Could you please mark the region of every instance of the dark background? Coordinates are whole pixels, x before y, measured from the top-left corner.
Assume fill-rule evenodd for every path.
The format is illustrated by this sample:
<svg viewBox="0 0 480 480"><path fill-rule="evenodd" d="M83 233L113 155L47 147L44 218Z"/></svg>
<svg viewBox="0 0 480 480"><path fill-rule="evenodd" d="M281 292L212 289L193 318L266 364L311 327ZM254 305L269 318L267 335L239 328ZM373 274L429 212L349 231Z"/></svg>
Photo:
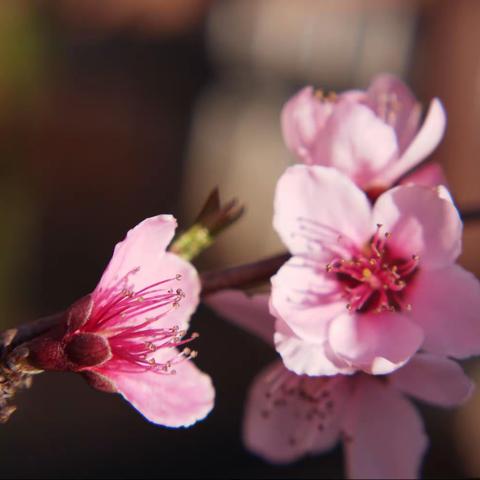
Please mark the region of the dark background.
<svg viewBox="0 0 480 480"><path fill-rule="evenodd" d="M53 1L1 0L0 9L0 323L2 328L61 310L94 287L116 244L135 223L158 213L173 213L186 228L211 188L218 184L225 196L239 196L247 207L246 217L196 262L200 270L224 266L274 253L282 247L271 228L271 200L275 181L290 160L281 139L278 116L283 102L307 82L330 89L365 87L374 74L388 70L405 78L425 105L434 95L443 98L449 117L448 134L435 156L446 168L453 194L462 209L480 204L479 181L480 63L480 3L474 0L405 1L209 0L63 0ZM0 430L0 477L229 477L326 478L343 476L341 449L282 468L269 466L244 450L241 443L241 421L246 390L259 369L274 358L272 349L226 322L203 306L192 320L193 329L202 333L195 346L200 353L197 364L211 375L217 390L216 407L206 420L189 429L170 430L150 424L118 396L93 391L74 374L44 374L35 379L32 389L17 396L18 411ZM480 397L476 396L458 413L421 408L432 443L425 462L424 476L448 478L479 474ZM480 236L478 225L466 226L463 265L479 274L480 268L477 246ZM466 366L474 377L480 377L480 366L473 362Z"/></svg>

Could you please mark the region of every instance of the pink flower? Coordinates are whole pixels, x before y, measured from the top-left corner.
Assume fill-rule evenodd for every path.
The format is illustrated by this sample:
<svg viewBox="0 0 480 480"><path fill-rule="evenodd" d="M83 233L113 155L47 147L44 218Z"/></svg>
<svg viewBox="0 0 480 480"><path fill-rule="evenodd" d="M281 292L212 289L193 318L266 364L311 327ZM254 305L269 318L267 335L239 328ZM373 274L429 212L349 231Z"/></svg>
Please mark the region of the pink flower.
<svg viewBox="0 0 480 480"><path fill-rule="evenodd" d="M426 353L421 353L414 356L408 364L388 376L373 376L361 373L328 377L312 377L295 374L284 367L280 361L274 362L258 375L249 390L243 427L244 441L248 449L271 463L282 464L292 462L306 455L314 455L330 450L341 440L344 448L347 474L351 478L413 478L418 476L422 459L428 444L421 418L414 407L404 395L410 395L422 401L444 407L451 407L463 403L472 392L473 385L457 363L447 358ZM271 343L275 320L268 314L268 295L259 295L249 299L239 291L223 291L208 298L209 305L230 320Z"/></svg>
<svg viewBox="0 0 480 480"><path fill-rule="evenodd" d="M443 187L429 188L413 185L396 187L382 194L372 208L366 195L345 176L332 168L298 165L288 168L276 187L274 226L293 256L272 279L271 312L277 319L275 344L287 367L298 374L331 375L361 370L375 374L389 373L402 365L421 348L430 353L460 358L480 353L480 285L476 278L455 263L461 249L462 223L447 191Z"/></svg>
<svg viewBox="0 0 480 480"><path fill-rule="evenodd" d="M285 104L282 114L282 128L285 141L288 147L303 163L334 167L346 174L364 190L384 189L393 184L398 178L417 165L431 153L442 139L446 123L446 116L441 103L437 98L432 100L424 122L420 127L421 107L406 85L394 76L384 74L376 77L366 91L355 90L336 95L325 96L309 87L303 89Z"/></svg>
<svg viewBox="0 0 480 480"><path fill-rule="evenodd" d="M210 378L198 370L190 360L197 354L189 348L177 350L197 336L185 337L185 331L199 300L200 284L197 272L191 265L174 254L166 252L166 248L173 237L177 222L171 215L162 215L145 220L128 232L126 239L116 245L112 258L94 291L74 304L67 312L65 325L28 345L31 363L39 368L50 370L68 370L81 373L93 387L106 391L118 392L150 421L170 427L187 426L205 417L213 407L214 393Z"/></svg>

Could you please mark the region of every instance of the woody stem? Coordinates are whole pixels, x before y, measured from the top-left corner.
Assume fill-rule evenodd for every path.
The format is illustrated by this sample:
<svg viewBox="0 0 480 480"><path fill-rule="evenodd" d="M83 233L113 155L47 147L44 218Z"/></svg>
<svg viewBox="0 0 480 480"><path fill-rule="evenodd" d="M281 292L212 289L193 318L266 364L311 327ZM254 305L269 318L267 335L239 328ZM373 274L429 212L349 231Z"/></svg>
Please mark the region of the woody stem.
<svg viewBox="0 0 480 480"><path fill-rule="evenodd" d="M202 296L206 296L221 290L229 288L243 288L255 285L262 282L268 281L291 256L287 253L277 255L252 263L215 271L203 273L201 276L202 286Z"/></svg>
<svg viewBox="0 0 480 480"><path fill-rule="evenodd" d="M279 255L274 256L252 263L215 271L207 272L201 274L202 291L202 297L227 288L243 288L255 285L269 280L271 276L275 274L282 264L286 262L291 255L284 253ZM6 330L0 333L0 355L6 347L13 348L34 338L39 336L58 325L64 320L64 313L62 312L50 316L41 318L22 324L15 328Z"/></svg>

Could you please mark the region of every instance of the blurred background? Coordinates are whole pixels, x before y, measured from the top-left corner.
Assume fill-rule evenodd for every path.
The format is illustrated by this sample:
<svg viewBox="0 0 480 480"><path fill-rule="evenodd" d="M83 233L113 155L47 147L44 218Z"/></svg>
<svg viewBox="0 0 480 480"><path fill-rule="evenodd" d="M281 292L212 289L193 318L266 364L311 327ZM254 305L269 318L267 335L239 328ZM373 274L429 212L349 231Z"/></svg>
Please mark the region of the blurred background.
<svg viewBox="0 0 480 480"><path fill-rule="evenodd" d="M56 312L93 289L116 244L135 223L156 213L173 213L186 228L212 188L218 185L225 200L236 195L247 205L247 215L197 260L200 271L253 260L283 250L271 227L273 189L278 177L292 160L282 142L278 117L283 103L302 86L310 83L329 91L366 86L375 73L392 72L407 80L425 106L433 96L439 96L446 106L449 122L446 137L433 156L445 166L453 194L460 208L480 206L479 172L480 144L480 2L473 0L68 0L0 0L0 328L7 328L23 321ZM202 307L192 322L195 330L200 332L198 365L212 375L217 391L216 408L208 418L190 430L168 430L148 423L120 397L95 392L74 375L48 374L37 377L31 390L17 396L18 412L0 430L0 477L237 477L330 478L343 476L341 449L282 468L269 466L243 449L240 436L243 405L247 389L255 374L275 357L272 350ZM421 407L432 443L424 465L425 477L480 476L480 392L461 410L450 412ZM480 224L472 222L465 227L463 265L480 274ZM480 362L469 362L467 369L480 382Z"/></svg>

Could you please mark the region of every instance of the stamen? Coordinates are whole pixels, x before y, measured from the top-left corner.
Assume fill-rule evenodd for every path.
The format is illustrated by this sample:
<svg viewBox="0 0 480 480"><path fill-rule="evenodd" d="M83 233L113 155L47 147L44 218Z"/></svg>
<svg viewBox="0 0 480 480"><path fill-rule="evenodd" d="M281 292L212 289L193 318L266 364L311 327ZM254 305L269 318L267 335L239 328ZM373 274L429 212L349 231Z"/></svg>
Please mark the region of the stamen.
<svg viewBox="0 0 480 480"><path fill-rule="evenodd" d="M197 357L197 352L187 348L180 352L173 350L198 338L197 332L185 339L186 332L176 325L164 328L159 326L160 320L168 321L168 315L174 308L178 308L186 295L182 288L172 288L167 284L183 279L180 274L152 284L136 291L130 278L140 270L137 268L130 271L110 288L99 289L94 295L94 308L87 323L83 328L87 331L94 332L105 337L108 341L112 352L111 368L127 372L140 372L148 370L161 374L174 374L173 365ZM173 352L171 358L155 354L161 349L169 349Z"/></svg>
<svg viewBox="0 0 480 480"><path fill-rule="evenodd" d="M372 311L377 313L389 311L411 310L411 305L405 304L402 293L407 287L412 275L416 272L419 264L419 257L414 255L408 260L392 260L387 243L391 236L389 232L381 233L382 225L378 224L377 229L369 244L362 252L352 249L350 253L351 258L336 258L326 265L326 272L335 274L342 287L347 301L346 308L350 311L363 312Z"/></svg>

